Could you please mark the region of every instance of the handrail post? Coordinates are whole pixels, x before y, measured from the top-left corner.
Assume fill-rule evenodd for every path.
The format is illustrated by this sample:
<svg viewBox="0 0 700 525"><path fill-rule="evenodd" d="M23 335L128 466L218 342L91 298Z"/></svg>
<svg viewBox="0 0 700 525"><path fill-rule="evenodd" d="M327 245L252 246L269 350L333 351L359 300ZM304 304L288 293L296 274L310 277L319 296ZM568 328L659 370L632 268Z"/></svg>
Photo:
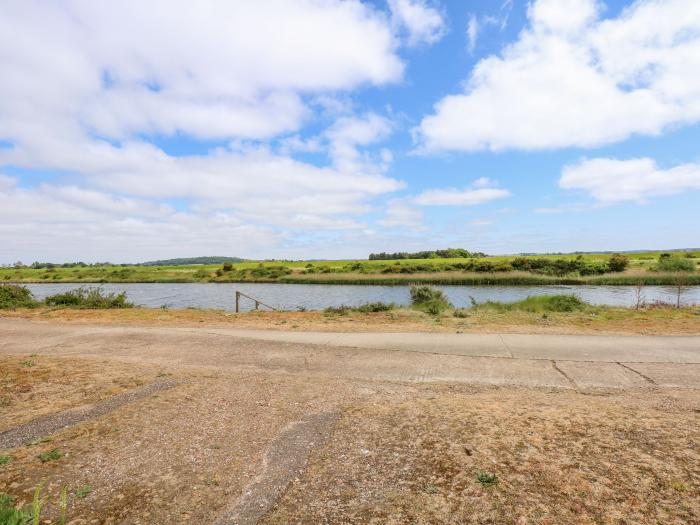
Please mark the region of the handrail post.
<svg viewBox="0 0 700 525"><path fill-rule="evenodd" d="M238 313L239 313L240 300L240 293L241 292L237 291L235 293L235 312Z"/></svg>
<svg viewBox="0 0 700 525"><path fill-rule="evenodd" d="M259 304L260 304L256 299L255 304L255 310L258 310L259 308Z"/></svg>

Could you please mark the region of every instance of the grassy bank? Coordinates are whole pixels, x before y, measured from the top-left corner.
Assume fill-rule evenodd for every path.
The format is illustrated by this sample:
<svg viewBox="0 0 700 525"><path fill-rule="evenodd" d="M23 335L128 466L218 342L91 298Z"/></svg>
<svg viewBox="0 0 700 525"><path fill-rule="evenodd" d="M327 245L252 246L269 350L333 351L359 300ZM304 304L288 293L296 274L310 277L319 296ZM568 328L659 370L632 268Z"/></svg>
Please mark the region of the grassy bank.
<svg viewBox="0 0 700 525"><path fill-rule="evenodd" d="M314 261L273 261L229 263L221 265L148 266L112 265L31 268L27 267L0 268L0 283L137 283L272 282L310 284L360 284L403 285L409 283L426 284L489 285L575 285L598 284L621 285L674 285L679 273L664 271L664 262L680 260L688 269L688 284L700 285L700 274L696 270L700 261L700 253L677 255L666 258L659 252L624 255L624 268L610 263L615 259L611 254L562 255L436 259Z"/></svg>
<svg viewBox="0 0 700 525"><path fill-rule="evenodd" d="M351 308L337 308L324 311L249 312L237 314L221 310L203 310L191 309L177 310L140 308L118 309L72 309L41 307L0 311L0 317L55 322L96 323L103 324L183 327L211 327L272 330L352 332L419 332L516 333L653 335L700 335L700 316L698 308L687 308L658 307L639 309L607 307L591 307L561 312L515 307L505 308L496 307L491 303L468 309L447 310L438 315L408 308L399 308L376 312L364 312Z"/></svg>

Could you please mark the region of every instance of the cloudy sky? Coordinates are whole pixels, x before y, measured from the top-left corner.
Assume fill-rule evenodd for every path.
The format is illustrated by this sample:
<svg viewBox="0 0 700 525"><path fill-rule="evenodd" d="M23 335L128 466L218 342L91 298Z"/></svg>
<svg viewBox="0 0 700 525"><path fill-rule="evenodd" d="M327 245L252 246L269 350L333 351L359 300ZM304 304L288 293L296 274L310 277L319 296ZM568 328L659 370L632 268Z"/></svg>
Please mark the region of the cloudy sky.
<svg viewBox="0 0 700 525"><path fill-rule="evenodd" d="M177 256L232 255L254 258L365 257L371 251L413 250L452 246L495 253L688 247L700 246L700 2L696 0L367 0L258 0L254 2L162 0L0 0L0 264L20 260L132 262Z"/></svg>

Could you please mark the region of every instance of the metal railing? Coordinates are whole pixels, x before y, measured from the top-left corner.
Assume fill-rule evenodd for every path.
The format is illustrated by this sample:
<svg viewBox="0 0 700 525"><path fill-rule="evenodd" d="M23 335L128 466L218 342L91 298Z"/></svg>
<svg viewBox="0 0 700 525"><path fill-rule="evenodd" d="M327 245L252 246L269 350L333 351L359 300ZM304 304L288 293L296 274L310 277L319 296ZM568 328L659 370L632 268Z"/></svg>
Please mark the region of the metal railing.
<svg viewBox="0 0 700 525"><path fill-rule="evenodd" d="M277 312L277 309L262 302L250 296L236 290L235 295L235 312L239 314L240 308L240 297L242 296L249 299L253 301L255 305L255 310L259 310L259 306L263 306Z"/></svg>

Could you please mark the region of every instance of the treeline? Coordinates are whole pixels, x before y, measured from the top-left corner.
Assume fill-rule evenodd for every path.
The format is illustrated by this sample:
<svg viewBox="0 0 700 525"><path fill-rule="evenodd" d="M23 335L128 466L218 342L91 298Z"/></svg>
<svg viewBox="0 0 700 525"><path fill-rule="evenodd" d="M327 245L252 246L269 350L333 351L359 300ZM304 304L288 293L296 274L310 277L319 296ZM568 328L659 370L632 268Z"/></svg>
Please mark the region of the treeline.
<svg viewBox="0 0 700 525"><path fill-rule="evenodd" d="M204 265L212 264L235 263L243 262L245 260L237 257L215 256L199 256L201 257L178 258L163 260L148 261L146 262L137 264L137 266L172 266L195 265L199 264Z"/></svg>
<svg viewBox="0 0 700 525"><path fill-rule="evenodd" d="M414 259L430 259L453 258L477 258L486 257L486 254L479 252L471 252L467 250L459 248L449 248L441 250L413 252L400 252L388 253L384 252L378 253L373 253L369 255L369 260L391 260Z"/></svg>
<svg viewBox="0 0 700 525"><path fill-rule="evenodd" d="M20 261L17 261L10 266L17 269L43 269L66 268L72 268L79 267L83 268L88 267L117 266L126 266L126 264L116 265L109 262L104 262L86 263L81 261L77 262L57 263L44 262L36 261L28 265L27 265Z"/></svg>

